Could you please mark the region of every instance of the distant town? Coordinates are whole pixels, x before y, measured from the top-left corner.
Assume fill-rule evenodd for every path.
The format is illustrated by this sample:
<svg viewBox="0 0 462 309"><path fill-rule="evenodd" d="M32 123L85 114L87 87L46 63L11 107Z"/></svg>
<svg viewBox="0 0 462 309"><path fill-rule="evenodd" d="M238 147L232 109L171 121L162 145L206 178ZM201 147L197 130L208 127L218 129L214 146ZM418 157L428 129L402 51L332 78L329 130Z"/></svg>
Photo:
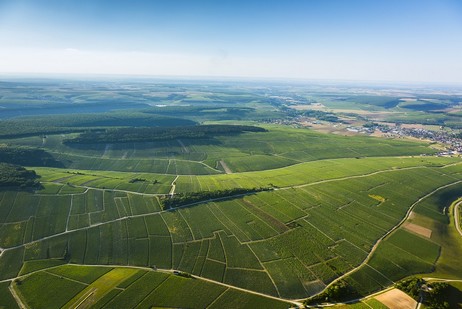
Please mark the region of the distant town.
<svg viewBox="0 0 462 309"><path fill-rule="evenodd" d="M438 130L433 130L421 128L404 127L400 124L389 125L376 123L367 123L361 126L359 125L348 125L343 129L348 132L362 134L374 135L381 134L382 137L391 138L413 138L421 140L425 140L440 145L443 149L436 155L443 156L460 156L462 153L462 133L457 133L451 130L450 131L446 130L442 127ZM339 126L339 122L331 122L322 120L314 119L310 117L296 116L296 117L284 119L276 119L266 120L262 122L284 125L290 125L296 127L303 127L322 124L328 124L335 127Z"/></svg>
<svg viewBox="0 0 462 309"><path fill-rule="evenodd" d="M456 134L451 132L446 131L442 128L438 131L419 128L405 128L398 125L393 128L386 126L380 126L372 127L372 129L377 130L384 134L384 136L389 137L410 137L417 138L423 140L428 140L439 144L444 146L445 150L437 154L442 155L458 155L462 154L462 139L460 138L460 134Z"/></svg>

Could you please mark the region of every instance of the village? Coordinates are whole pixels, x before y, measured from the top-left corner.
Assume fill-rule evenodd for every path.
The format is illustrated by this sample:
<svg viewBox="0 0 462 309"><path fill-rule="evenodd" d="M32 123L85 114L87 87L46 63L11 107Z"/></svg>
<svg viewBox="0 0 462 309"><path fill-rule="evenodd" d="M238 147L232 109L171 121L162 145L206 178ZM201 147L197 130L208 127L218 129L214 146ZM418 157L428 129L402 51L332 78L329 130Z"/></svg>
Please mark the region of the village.
<svg viewBox="0 0 462 309"><path fill-rule="evenodd" d="M442 150L436 154L439 156L460 156L462 153L462 133L457 133L453 130L448 130L442 127L438 130L433 130L425 128L412 127L412 125L390 124L368 123L361 125L357 124L351 125L339 122L334 122L317 119L313 117L297 116L284 119L267 119L260 122L282 125L286 125L298 128L305 127L309 127L315 129L330 127L338 133L341 131L353 134L362 134L390 138L412 138L430 142L441 146ZM319 130L322 131L331 131L331 133L336 133L331 130Z"/></svg>
<svg viewBox="0 0 462 309"><path fill-rule="evenodd" d="M404 138L409 137L436 143L444 147L444 150L437 154L441 156L459 156L462 152L462 140L460 137L460 133L455 133L452 131L448 131L441 127L440 130L433 130L421 128L405 127L399 124L397 124L393 127L386 125L373 124L371 125L365 125L361 127L347 127L347 131L369 134L380 133L383 137L394 138Z"/></svg>

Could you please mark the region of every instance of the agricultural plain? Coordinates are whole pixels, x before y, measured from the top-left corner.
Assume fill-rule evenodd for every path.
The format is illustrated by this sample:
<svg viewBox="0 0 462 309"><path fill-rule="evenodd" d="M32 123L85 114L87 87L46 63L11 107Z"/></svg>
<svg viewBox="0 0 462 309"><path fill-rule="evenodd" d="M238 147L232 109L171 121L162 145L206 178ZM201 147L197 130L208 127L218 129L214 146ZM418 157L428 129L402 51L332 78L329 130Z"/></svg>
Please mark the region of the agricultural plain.
<svg viewBox="0 0 462 309"><path fill-rule="evenodd" d="M290 112L274 103L256 104L254 100L264 100L247 93L226 98L238 102L232 108L229 103L192 106L173 105L165 109L153 107L128 113L108 112L89 116L84 114L72 120L66 115L54 115L67 126L44 127L40 116L35 123L28 117L9 118L8 122L24 129L18 136L6 130L1 138L0 157L6 164L19 164L35 172L39 185L19 187L4 186L0 191L0 306L40 308L64 307L125 308L175 307L214 308L301 306L306 298L317 295L339 282L346 282L357 298L381 290L410 275L428 273L432 276L460 278L462 271L453 262L460 253L460 240L455 233L452 202L460 196L462 181L462 162L459 157L437 156L434 142L326 134L293 125L269 123L266 119ZM186 124L200 126L205 124L252 126L251 131L222 132L228 127L209 133L211 127L201 127L208 134L199 137L181 136ZM83 134L98 134L100 140L128 131L142 120L143 136L134 130L122 142L70 143ZM169 138L146 137L152 123L165 129ZM174 116L179 128L168 129L164 118ZM182 204L165 203L176 198L182 198ZM46 283L50 290L41 294L41 288Z"/></svg>

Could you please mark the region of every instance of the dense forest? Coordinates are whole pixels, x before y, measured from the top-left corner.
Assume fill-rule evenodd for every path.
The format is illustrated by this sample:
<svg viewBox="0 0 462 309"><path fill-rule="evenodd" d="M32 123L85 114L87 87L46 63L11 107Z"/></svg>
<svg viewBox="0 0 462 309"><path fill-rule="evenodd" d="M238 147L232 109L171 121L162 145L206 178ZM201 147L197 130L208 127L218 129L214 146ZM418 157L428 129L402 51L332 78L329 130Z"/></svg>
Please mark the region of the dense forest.
<svg viewBox="0 0 462 309"><path fill-rule="evenodd" d="M18 187L22 188L29 187L35 187L39 185L39 183L37 179L38 177L35 172L36 171L27 170L22 166L5 163L0 162L0 187Z"/></svg>
<svg viewBox="0 0 462 309"><path fill-rule="evenodd" d="M132 126L153 127L190 126L196 125L195 121L174 117L164 116L133 111L131 112L116 112L104 113L63 115L31 116L21 117L4 120L0 122L0 138L16 138L28 136L88 131L93 128L109 127L113 126L118 127L128 127Z"/></svg>
<svg viewBox="0 0 462 309"><path fill-rule="evenodd" d="M222 135L239 134L245 132L266 132L266 129L260 127L240 125L203 125L199 126L178 127L164 128L152 127L124 128L118 128L96 131L89 131L82 133L77 137L65 140L64 144L83 144L106 143L146 142L153 141L160 141L184 138L189 139L196 139L205 138Z"/></svg>
<svg viewBox="0 0 462 309"><path fill-rule="evenodd" d="M52 155L45 151L41 149L13 146L0 145L0 162L29 166L35 166L58 167L63 167L63 164L55 159Z"/></svg>

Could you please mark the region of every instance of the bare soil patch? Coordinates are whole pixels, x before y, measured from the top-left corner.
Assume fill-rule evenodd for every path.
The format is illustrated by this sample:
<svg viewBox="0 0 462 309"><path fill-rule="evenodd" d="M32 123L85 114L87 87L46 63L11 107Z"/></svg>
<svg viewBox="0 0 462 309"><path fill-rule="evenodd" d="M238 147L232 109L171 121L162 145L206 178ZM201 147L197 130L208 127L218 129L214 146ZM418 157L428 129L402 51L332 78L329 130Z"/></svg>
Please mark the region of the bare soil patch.
<svg viewBox="0 0 462 309"><path fill-rule="evenodd" d="M398 289L393 289L375 297L375 299L382 303L386 306L391 309L416 309L417 302L405 293Z"/></svg>
<svg viewBox="0 0 462 309"><path fill-rule="evenodd" d="M428 238L430 238L432 234L432 230L412 223L407 223L402 226L407 230L425 237Z"/></svg>
<svg viewBox="0 0 462 309"><path fill-rule="evenodd" d="M232 171L222 159L220 162L220 163L224 170L226 174L230 174L234 173Z"/></svg>

